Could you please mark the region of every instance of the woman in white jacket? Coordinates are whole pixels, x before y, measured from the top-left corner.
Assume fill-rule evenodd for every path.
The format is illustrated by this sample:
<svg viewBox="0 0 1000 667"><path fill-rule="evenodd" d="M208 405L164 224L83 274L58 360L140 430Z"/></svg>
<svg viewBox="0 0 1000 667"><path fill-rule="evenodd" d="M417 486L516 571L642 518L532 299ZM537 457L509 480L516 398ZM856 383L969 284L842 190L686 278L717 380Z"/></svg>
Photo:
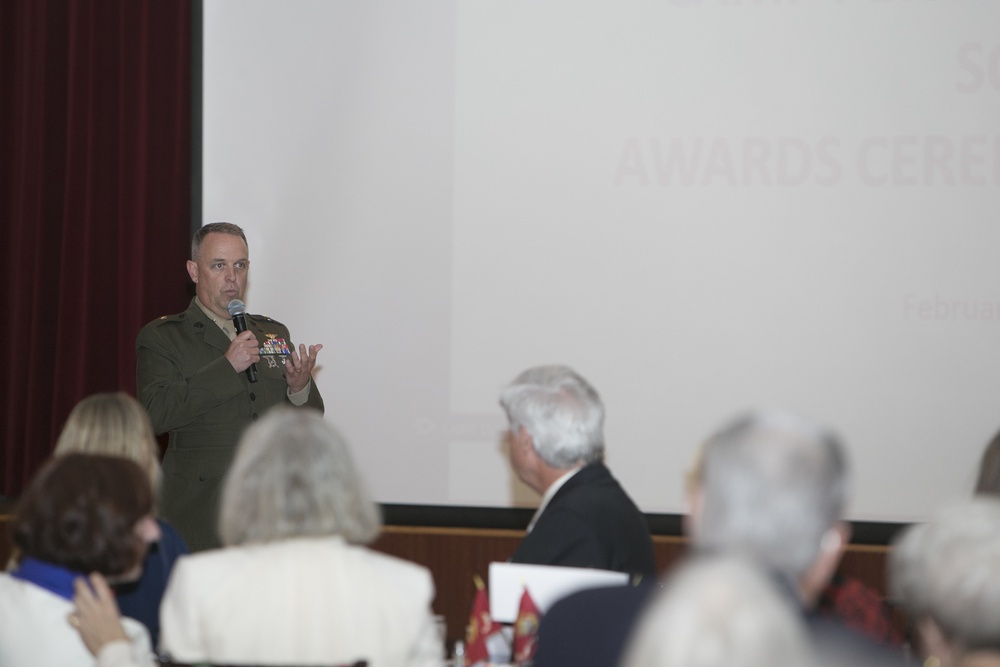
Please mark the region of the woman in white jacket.
<svg viewBox="0 0 1000 667"><path fill-rule="evenodd" d="M426 568L365 548L381 529L378 509L368 496L343 440L320 414L308 410L276 409L246 431L223 489L219 527L225 548L180 558L172 574L161 609L161 653L182 663L205 662L227 664L352 664L365 660L370 667L441 664L444 646L436 633L431 608L434 592L432 578Z"/></svg>

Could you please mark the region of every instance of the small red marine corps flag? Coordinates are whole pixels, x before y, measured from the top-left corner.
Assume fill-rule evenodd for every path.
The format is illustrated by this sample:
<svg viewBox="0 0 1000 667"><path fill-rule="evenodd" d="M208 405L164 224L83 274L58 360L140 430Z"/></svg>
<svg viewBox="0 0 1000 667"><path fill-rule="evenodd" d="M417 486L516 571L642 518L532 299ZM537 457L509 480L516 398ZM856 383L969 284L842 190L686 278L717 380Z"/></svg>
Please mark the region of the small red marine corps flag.
<svg viewBox="0 0 1000 667"><path fill-rule="evenodd" d="M501 632L500 624L494 622L489 611L489 599L482 579L477 574L474 578L477 590L473 603L466 635L466 664L470 666L488 663L490 659L488 644L491 637Z"/></svg>
<svg viewBox="0 0 1000 667"><path fill-rule="evenodd" d="M526 587L520 601L519 610L514 629L513 650L513 660L514 664L530 663L534 656L537 649L537 636L541 615Z"/></svg>

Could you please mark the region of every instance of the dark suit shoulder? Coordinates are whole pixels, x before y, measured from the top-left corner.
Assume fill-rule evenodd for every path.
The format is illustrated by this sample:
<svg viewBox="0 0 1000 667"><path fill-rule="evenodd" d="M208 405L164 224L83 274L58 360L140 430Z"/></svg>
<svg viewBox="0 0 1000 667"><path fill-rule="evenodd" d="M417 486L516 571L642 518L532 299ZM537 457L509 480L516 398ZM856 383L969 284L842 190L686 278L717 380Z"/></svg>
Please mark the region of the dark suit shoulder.
<svg viewBox="0 0 1000 667"><path fill-rule="evenodd" d="M550 503L554 504L569 504L587 512L595 512L599 514L628 511L641 512L624 489L603 464L598 463L583 467L559 489Z"/></svg>
<svg viewBox="0 0 1000 667"><path fill-rule="evenodd" d="M657 587L650 577L638 586L617 586L588 589L574 593L554 603L541 620L538 635L538 647L534 663L538 667L576 667L581 664L596 667L613 667L618 664L627 640L640 613L653 597Z"/></svg>
<svg viewBox="0 0 1000 667"><path fill-rule="evenodd" d="M543 544L559 553L572 546L585 561L571 560L561 563L556 560L548 563L601 568L633 573L654 574L656 569L654 548L647 521L639 509L603 464L596 463L583 467L556 492L540 516L534 529L522 543L530 556L529 544L535 549L541 549ZM521 552L522 562L532 562Z"/></svg>

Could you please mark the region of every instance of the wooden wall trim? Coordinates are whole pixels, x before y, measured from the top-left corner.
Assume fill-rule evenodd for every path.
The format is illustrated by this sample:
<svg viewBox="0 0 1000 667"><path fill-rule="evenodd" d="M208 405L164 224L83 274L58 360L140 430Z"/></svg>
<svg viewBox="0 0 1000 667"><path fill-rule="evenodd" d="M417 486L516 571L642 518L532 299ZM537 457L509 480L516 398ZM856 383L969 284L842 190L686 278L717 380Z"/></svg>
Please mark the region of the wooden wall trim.
<svg viewBox="0 0 1000 667"><path fill-rule="evenodd" d="M390 524L385 526L380 536L371 546L378 551L423 565L432 573L437 593L434 605L435 613L445 616L449 645L463 637L475 591L474 575L487 579L490 562L509 560L523 538L525 530L506 527L480 527ZM839 571L843 575L857 579L885 596L886 588L885 570L890 548L884 544L852 544L847 546ZM653 538L658 574L667 573L687 552L687 540L679 534L655 534ZM9 531L9 514L0 514L0 563L6 563L10 553Z"/></svg>
<svg viewBox="0 0 1000 667"><path fill-rule="evenodd" d="M447 528L431 526L408 526L388 525L372 547L379 551L421 564L432 572L437 592L433 610L446 618L449 643L462 638L475 592L474 574L487 580L490 562L509 560L525 534L523 530L476 528ZM849 544L839 569L841 575L859 580L884 596L886 589L885 565L890 551L889 546ZM653 539L658 573L662 576L678 563L687 551L687 539L678 535L654 535Z"/></svg>

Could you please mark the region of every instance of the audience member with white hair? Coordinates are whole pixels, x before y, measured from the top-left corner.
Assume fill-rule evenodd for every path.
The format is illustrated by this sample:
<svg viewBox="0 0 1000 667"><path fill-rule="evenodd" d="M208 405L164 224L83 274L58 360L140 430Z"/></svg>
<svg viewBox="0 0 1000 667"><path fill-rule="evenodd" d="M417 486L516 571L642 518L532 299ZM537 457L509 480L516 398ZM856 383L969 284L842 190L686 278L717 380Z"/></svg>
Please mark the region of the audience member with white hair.
<svg viewBox="0 0 1000 667"><path fill-rule="evenodd" d="M850 527L842 518L848 495L848 468L845 448L832 432L798 415L780 411L760 411L737 418L711 437L703 447L689 486L690 510L688 528L692 543L697 549L746 554L788 581L806 607L812 607L837 567L850 535Z"/></svg>
<svg viewBox="0 0 1000 667"><path fill-rule="evenodd" d="M621 663L622 667L810 667L814 661L805 625L792 600L783 592L775 589L775 582L753 565L735 556L706 556L692 558L675 571L644 613Z"/></svg>
<svg viewBox="0 0 1000 667"><path fill-rule="evenodd" d="M825 665L902 665L903 655L887 644L875 641L835 619L818 614L815 609L819 597L837 570L850 536L850 526L843 518L849 494L850 479L846 448L834 432L804 417L787 411L763 410L742 415L719 430L705 444L689 480L689 535L696 551L736 553L752 559L785 584L798 601L810 633L814 650Z"/></svg>
<svg viewBox="0 0 1000 667"><path fill-rule="evenodd" d="M1000 667L1000 498L982 496L938 510L927 523L910 526L897 537L890 558L890 591L907 609L917 633L928 667Z"/></svg>
<svg viewBox="0 0 1000 667"><path fill-rule="evenodd" d="M500 403L508 418L509 427L506 441L513 470L523 482L542 496L541 504L527 527L527 534L512 557L512 562L604 569L654 577L656 568L652 540L646 519L604 463L604 406L598 393L581 375L565 365L544 365L526 369L501 393Z"/></svg>
<svg viewBox="0 0 1000 667"><path fill-rule="evenodd" d="M161 651L176 661L233 664L352 664L365 660L370 667L438 665L443 657L443 644L436 631L430 606L435 592L430 573L423 567L361 547L376 537L380 529L380 513L367 494L344 441L317 411L277 408L246 431L223 489L219 530L225 548L184 557L176 565L161 608Z"/></svg>

